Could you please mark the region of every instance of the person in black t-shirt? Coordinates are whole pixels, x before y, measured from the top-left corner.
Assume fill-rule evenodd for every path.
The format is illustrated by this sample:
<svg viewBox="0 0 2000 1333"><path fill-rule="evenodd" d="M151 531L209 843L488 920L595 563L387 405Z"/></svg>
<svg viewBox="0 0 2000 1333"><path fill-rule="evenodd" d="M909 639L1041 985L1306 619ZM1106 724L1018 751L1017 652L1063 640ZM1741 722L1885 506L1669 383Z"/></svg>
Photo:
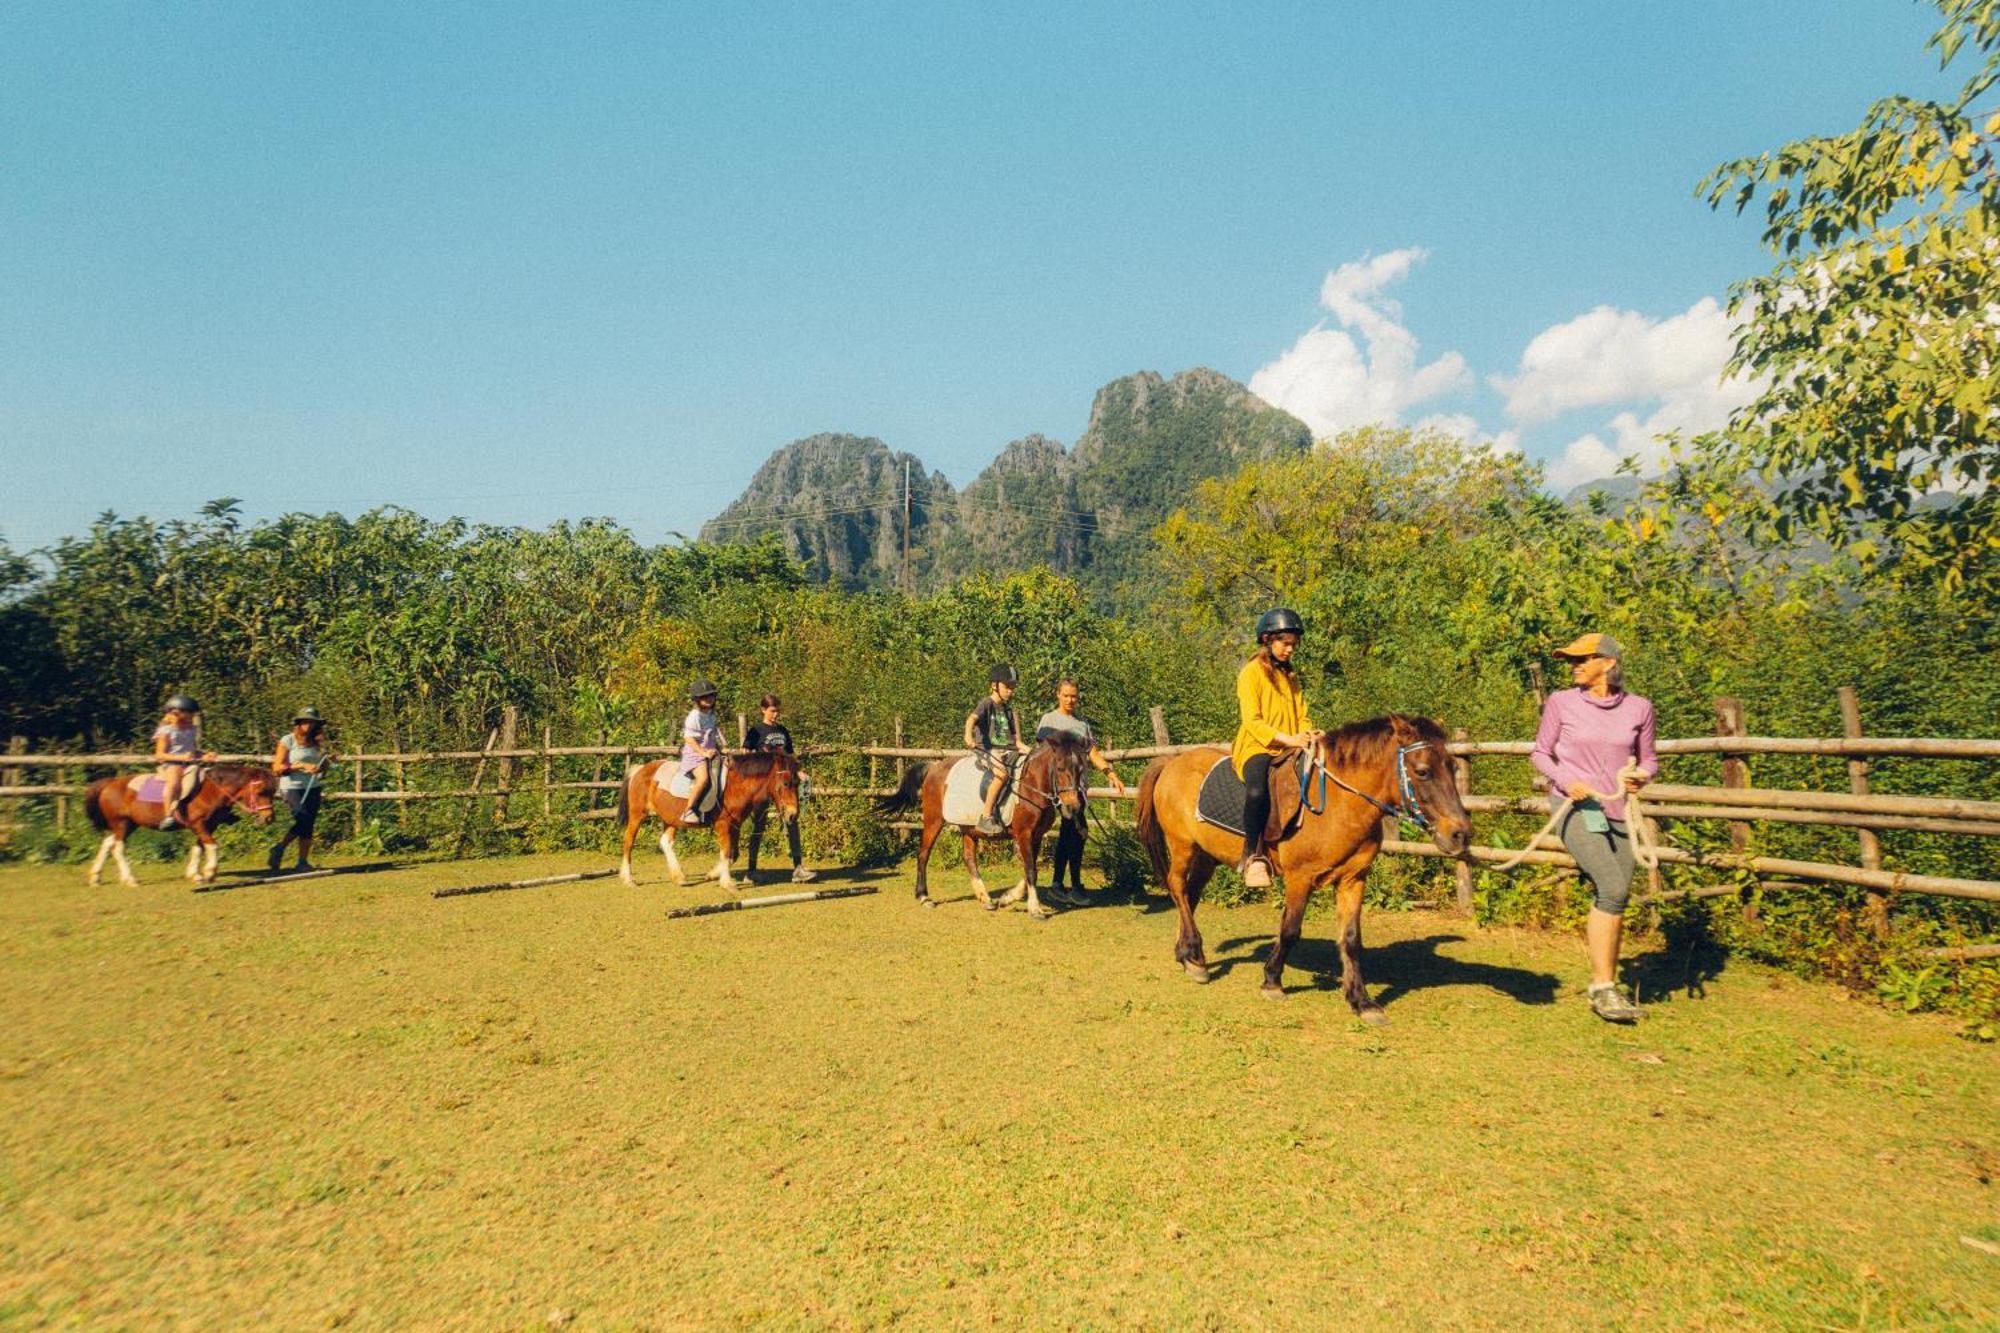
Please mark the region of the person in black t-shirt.
<svg viewBox="0 0 2000 1333"><path fill-rule="evenodd" d="M792 736L780 720L782 705L777 695L766 692L760 701L760 721L750 726L745 739L746 749L753 753L771 753L796 754ZM816 878L815 872L803 865L799 827L796 817L788 817L784 820L793 869L793 882L808 882ZM754 812L748 845L748 872L754 880L760 846L771 807L761 804Z"/></svg>
<svg viewBox="0 0 2000 1333"><path fill-rule="evenodd" d="M968 716L965 726L965 742L995 776L986 797L976 830L984 836L998 836L1004 831L994 816L994 811L1011 782L1018 756L1028 754L1031 748L1021 736L1018 720L1011 702L1018 679L1011 665L997 664L989 674L989 694Z"/></svg>

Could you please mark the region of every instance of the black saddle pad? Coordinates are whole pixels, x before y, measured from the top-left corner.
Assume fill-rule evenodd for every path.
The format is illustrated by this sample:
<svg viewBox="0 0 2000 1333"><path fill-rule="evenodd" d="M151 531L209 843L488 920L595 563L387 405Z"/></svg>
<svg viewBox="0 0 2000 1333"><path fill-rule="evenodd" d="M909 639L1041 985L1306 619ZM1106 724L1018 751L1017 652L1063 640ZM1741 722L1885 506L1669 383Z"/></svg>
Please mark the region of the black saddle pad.
<svg viewBox="0 0 2000 1333"><path fill-rule="evenodd" d="M1211 766L1199 791L1196 814L1199 820L1225 829L1240 836L1245 834L1244 815L1248 789L1236 773L1229 757L1224 755Z"/></svg>

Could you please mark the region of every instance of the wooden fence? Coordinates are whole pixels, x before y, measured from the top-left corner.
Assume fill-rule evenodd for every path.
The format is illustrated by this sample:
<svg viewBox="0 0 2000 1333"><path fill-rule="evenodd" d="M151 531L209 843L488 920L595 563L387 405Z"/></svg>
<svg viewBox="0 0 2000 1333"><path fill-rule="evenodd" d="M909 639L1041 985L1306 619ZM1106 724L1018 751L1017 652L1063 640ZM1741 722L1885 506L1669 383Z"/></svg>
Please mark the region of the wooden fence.
<svg viewBox="0 0 2000 1333"><path fill-rule="evenodd" d="M1698 852L1665 845L1661 862L1736 872L1734 882L1664 894L1656 881L1649 897L1737 893L1746 874L1773 888L1826 882L1869 889L1871 925L1885 932L1891 894L1917 892L2000 903L2000 881L1900 872L1883 867L1878 831L1906 831L1972 837L2000 837L2000 800L1886 794L1870 790L1868 761L1889 756L1941 760L2000 760L2000 739L1867 737L1852 690L1842 689L1839 699L1844 735L1825 738L1762 737L1745 734L1742 708L1733 699L1716 700L1716 734L1659 740L1661 756L1717 756L1720 785L1654 783L1646 791L1648 811L1666 822L1713 821L1725 825L1731 850ZM356 835L370 806L443 801L491 802L496 827L521 826L523 799L553 818L557 793L586 793L582 808L567 813L583 820L609 818L613 811L597 805L598 793L616 791L630 763L678 753L678 746L609 744L556 746L546 727L539 747L517 744L518 720L510 710L479 749L411 752L366 750L341 756L345 771L324 791L327 802L345 802ZM50 801L59 828L81 814L70 807L93 773L147 767L151 757L139 753L31 754L17 741L0 759L0 801ZM961 748L907 746L899 719L890 744L810 746L806 757L845 756L852 760L855 782L813 784L814 796L834 799L879 796L892 791L906 763L957 756ZM1763 822L1853 830L1856 864L1765 857L1750 852L1752 827ZM1750 763L1759 756L1827 756L1845 760L1846 792L1811 791L1751 786ZM1545 795L1481 795L1468 763L1459 775L1462 798L1472 814L1546 816L1550 807ZM1522 758L1533 749L1530 741L1470 739L1460 730L1449 748L1468 759ZM1513 857L1514 849L1477 843L1454 868L1459 905L1470 910L1475 864ZM1105 752L1113 761L1149 758L1204 748L1171 741L1161 709L1152 709L1154 744ZM471 765L467 783L413 789L407 779L413 766ZM1443 857L1431 843L1407 840L1386 820L1384 851L1392 855ZM1536 850L1524 858L1533 865L1574 867L1565 852ZM267 755L223 755L222 762L264 763ZM588 762L592 776L558 773L559 765L576 770ZM1092 788L1092 797L1118 799L1110 788ZM369 787L370 775L394 785Z"/></svg>

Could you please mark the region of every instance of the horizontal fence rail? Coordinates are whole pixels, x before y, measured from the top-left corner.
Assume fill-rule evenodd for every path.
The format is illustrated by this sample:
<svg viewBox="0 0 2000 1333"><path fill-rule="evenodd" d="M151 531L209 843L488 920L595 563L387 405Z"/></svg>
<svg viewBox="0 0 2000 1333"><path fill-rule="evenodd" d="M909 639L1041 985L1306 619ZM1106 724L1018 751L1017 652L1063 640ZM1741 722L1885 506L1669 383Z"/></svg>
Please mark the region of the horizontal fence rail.
<svg viewBox="0 0 2000 1333"><path fill-rule="evenodd" d="M1877 830L1985 838L2000 837L2000 800L1871 792L1867 777L1870 759L2000 760L2000 738L1869 737L1861 734L1854 692L1842 689L1840 700L1845 736L1812 738L1743 735L1742 710L1733 700L1716 700L1717 735L1660 739L1661 756L1708 756L1721 760L1722 786L1656 782L1644 789L1647 813L1668 822L1703 821L1727 826L1730 851L1695 851L1662 845L1661 863L1733 872L1767 888L1805 888L1816 882L1869 889L1881 929L1886 927L1887 895L1917 892L2000 903L2000 882L1902 872L1883 867ZM547 727L540 746L518 744L518 719L510 711L483 748L357 751L339 756L348 771L325 781L323 800L352 806L354 832L362 831L362 809L445 801L491 802L497 827L507 827L508 803L538 797L543 816L603 820L615 814L597 795L620 790L626 765L680 753L678 744L555 744ZM96 772L151 769L155 761L144 752L26 753L19 741L0 757L0 802L52 801L59 826L78 813L70 808ZM824 757L843 761L844 780L811 783L811 796L839 800L889 796L909 763L960 758L964 748L906 745L899 719L893 744L813 744L800 747L807 766ZM1754 855L1748 848L1751 827L1761 823L1853 830L1860 855L1859 866ZM1750 786L1747 759L1758 756L1817 756L1845 760L1848 791L1812 791ZM1458 866L1460 906L1471 906L1470 867L1519 857L1527 864L1573 869L1575 861L1558 849L1528 851L1482 844L1473 846ZM1463 803L1473 815L1547 816L1552 804L1544 795L1490 795L1474 792L1469 770L1459 777ZM1102 751L1113 762L1143 760L1226 747L1213 743L1174 743L1158 708L1152 712L1155 743ZM1523 759L1534 749L1531 741L1470 739L1460 732L1449 743L1450 752L1468 759ZM1429 842L1408 841L1386 830L1384 854L1430 858L1446 856ZM1739 892L1740 884L1653 892L1654 899ZM1088 795L1109 802L1135 799L1136 773L1124 791L1093 786ZM470 765L470 780L438 781L437 765ZM269 754L219 754L218 763L266 764ZM409 784L415 765L432 766L430 786ZM394 774L395 788L366 786L364 775ZM1991 945L1959 947L1954 956L1987 957ZM557 793L569 796L563 812L554 805Z"/></svg>

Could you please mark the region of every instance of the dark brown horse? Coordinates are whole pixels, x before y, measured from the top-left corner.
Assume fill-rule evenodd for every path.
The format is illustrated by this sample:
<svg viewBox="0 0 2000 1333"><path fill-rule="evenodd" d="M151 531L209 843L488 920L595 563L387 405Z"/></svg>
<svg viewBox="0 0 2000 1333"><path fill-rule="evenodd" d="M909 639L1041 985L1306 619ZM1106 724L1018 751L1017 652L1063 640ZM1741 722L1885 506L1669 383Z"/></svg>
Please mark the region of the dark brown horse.
<svg viewBox="0 0 2000 1333"><path fill-rule="evenodd" d="M213 831L243 813L268 824L279 782L274 772L263 768L225 765L203 767L200 782L181 810L179 823L197 835L184 875L199 884L215 880L218 852ZM137 885L125 855L124 842L135 827L158 828L166 810L163 801L137 800L131 788L132 776L121 776L97 780L85 791L84 806L91 823L106 833L88 873L88 884L97 887L107 855L115 857L122 885Z"/></svg>
<svg viewBox="0 0 2000 1333"><path fill-rule="evenodd" d="M735 888L730 866L736 851L737 830L759 806L773 803L786 818L796 817L799 807L799 760L784 752L727 756L727 779L713 823L719 851L715 874L724 888ZM624 831L620 872L624 884L635 885L631 862L633 845L649 814L660 816L666 827L659 841L675 883L687 883L673 844L678 831L692 826L680 822L687 803L658 785L655 778L663 764L679 763L677 759L664 759L629 768L617 802L617 817Z"/></svg>
<svg viewBox="0 0 2000 1333"><path fill-rule="evenodd" d="M1282 1000L1282 974L1287 953L1300 936L1303 915L1312 893L1324 884L1336 883L1344 996L1359 1017L1368 1022L1384 1022L1381 1006L1369 997L1362 979L1360 915L1366 876L1381 847L1383 814L1397 813L1427 829L1439 849L1460 856L1470 841L1469 819L1458 796L1444 731L1429 718L1389 715L1317 735L1312 746L1271 767L1274 816L1283 825L1298 817L1297 831L1271 849L1285 886L1280 928L1266 964L1262 994ZM1208 981L1207 959L1194 916L1203 889L1218 863L1236 865L1244 851L1243 837L1195 818L1197 797L1209 768L1229 751L1214 746L1154 761L1140 780L1137 801L1138 831L1152 858L1156 877L1166 888L1180 913L1175 957L1196 980Z"/></svg>
<svg viewBox="0 0 2000 1333"><path fill-rule="evenodd" d="M1040 843L1057 817L1083 819L1089 746L1076 737L1050 736L1023 759L1014 780L1015 806L1011 819L999 837L1012 839L1023 869L1023 878L999 899L993 899L978 870L977 842L989 836L977 832L977 811L966 822L954 822L961 835L964 858L976 896L989 911L1027 899L1029 916L1044 920L1053 914L1041 903L1035 882ZM934 844L945 826L944 801L947 778L958 760L939 760L909 769L895 793L877 802L883 813L899 813L921 804L922 830L917 862L915 897L920 904L936 906L928 893L927 868Z"/></svg>

